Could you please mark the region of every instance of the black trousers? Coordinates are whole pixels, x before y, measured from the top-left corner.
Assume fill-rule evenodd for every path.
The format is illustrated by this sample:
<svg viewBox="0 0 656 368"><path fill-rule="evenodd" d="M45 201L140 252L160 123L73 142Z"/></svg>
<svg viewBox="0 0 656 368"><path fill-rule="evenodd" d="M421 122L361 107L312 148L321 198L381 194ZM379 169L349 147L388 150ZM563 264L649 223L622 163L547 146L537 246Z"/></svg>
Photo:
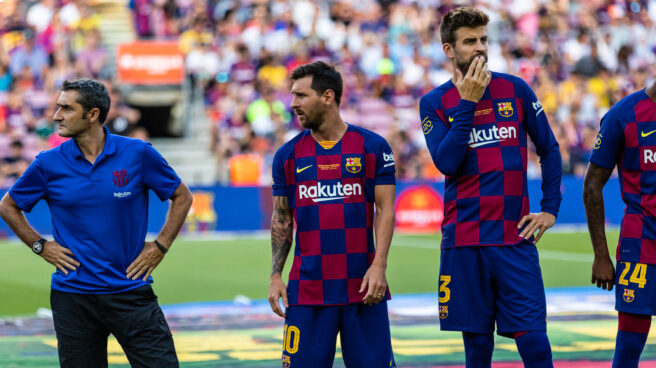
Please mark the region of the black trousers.
<svg viewBox="0 0 656 368"><path fill-rule="evenodd" d="M107 352L107 344L109 333L113 334L123 349L132 367L157 368L179 367L171 332L151 287L147 285L123 293L113 294L76 294L51 290L51 304L57 340L60 365L64 368L72 368L83 367L87 368L108 367Z"/></svg>

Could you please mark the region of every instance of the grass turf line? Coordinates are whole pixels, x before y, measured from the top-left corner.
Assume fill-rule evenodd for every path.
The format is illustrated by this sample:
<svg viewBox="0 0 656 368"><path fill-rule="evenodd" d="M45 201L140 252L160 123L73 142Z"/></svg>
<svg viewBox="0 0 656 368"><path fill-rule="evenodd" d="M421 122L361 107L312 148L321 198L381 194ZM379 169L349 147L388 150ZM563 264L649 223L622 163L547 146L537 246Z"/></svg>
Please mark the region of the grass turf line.
<svg viewBox="0 0 656 368"><path fill-rule="evenodd" d="M253 299L266 299L268 291L268 281L271 264L270 241L265 239L242 239L223 241L192 241L179 238L154 274L154 288L161 304L202 301L229 300L240 294ZM0 275L0 316L34 314L39 307L49 308L50 275L54 268L23 245L18 246L16 242L1 242L0 247L0 257L3 261L3 271ZM388 260L387 278L392 294L432 292L437 290L437 278L439 267L439 235L398 235L394 237ZM569 233L546 233L538 245L539 250L546 250L540 258L545 287L579 286L589 285L592 255L588 233L583 232ZM608 243L612 245L610 251L613 255L619 232L608 232ZM291 254L287 262L285 276L291 265ZM590 257L590 262L585 262L586 257Z"/></svg>

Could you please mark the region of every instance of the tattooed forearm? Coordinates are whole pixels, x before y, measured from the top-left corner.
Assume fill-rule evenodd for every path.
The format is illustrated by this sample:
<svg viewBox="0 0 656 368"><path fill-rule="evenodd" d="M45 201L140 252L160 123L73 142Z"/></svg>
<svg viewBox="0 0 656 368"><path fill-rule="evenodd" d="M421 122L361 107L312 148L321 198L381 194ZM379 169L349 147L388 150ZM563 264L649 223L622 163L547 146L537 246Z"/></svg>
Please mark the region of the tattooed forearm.
<svg viewBox="0 0 656 368"><path fill-rule="evenodd" d="M272 275L276 273L282 273L284 266L292 244L293 234L293 220L287 197L273 196L273 202L274 208L271 221L271 234L272 256Z"/></svg>
<svg viewBox="0 0 656 368"><path fill-rule="evenodd" d="M613 170L600 167L594 164L590 164L587 171L584 182L583 198L584 202L587 221L590 235L595 255L600 256L608 254L607 242L605 232L605 215L603 195L602 190Z"/></svg>

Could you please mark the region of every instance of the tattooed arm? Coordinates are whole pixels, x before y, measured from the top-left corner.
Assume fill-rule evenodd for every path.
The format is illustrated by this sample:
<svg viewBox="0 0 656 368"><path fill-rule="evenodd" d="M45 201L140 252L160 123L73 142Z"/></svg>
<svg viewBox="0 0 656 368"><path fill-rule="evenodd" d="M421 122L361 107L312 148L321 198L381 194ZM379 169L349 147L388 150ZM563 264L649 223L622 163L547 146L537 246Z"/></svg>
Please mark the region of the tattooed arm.
<svg viewBox="0 0 656 368"><path fill-rule="evenodd" d="M282 280L282 273L285 263L287 257L291 248L293 236L293 220L287 197L281 196L273 196L273 212L271 222L272 267L269 290L269 301L273 312L283 317L287 317L280 307L279 300L281 298L286 309L288 306L286 287Z"/></svg>
<svg viewBox="0 0 656 368"><path fill-rule="evenodd" d="M608 251L607 241L605 231L605 219L604 202L602 190L611 175L612 170L590 163L584 180L583 197L588 226L594 252L594 257L591 282L599 287L610 291L613 287L615 279L615 270Z"/></svg>

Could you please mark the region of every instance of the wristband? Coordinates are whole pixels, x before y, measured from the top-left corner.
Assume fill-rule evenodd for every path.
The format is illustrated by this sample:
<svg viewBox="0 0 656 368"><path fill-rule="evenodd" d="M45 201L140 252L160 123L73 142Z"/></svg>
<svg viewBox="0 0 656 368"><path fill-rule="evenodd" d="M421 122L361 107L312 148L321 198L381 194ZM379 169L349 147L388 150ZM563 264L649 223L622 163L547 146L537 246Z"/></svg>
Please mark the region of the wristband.
<svg viewBox="0 0 656 368"><path fill-rule="evenodd" d="M160 244L156 238L154 241L154 243L163 254L166 254L168 251L168 249L167 249Z"/></svg>

